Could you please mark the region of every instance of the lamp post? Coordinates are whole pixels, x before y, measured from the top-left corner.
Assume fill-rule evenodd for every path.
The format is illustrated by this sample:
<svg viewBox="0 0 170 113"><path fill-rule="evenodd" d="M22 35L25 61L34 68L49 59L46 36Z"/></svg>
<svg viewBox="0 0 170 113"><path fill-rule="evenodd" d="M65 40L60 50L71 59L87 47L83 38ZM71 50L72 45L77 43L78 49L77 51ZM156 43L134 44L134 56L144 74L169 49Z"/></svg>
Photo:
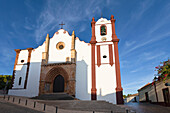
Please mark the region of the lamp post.
<svg viewBox="0 0 170 113"><path fill-rule="evenodd" d="M156 87L155 81L156 82L158 78L155 76L153 80L154 82L154 86L156 98L156 99L158 103L158 97Z"/></svg>

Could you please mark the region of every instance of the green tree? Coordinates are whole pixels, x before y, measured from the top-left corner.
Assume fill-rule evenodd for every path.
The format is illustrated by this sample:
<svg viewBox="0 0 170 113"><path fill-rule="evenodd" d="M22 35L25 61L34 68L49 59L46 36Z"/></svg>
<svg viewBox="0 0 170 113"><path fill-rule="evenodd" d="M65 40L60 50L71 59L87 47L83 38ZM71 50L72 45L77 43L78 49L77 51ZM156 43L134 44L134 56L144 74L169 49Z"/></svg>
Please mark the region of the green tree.
<svg viewBox="0 0 170 113"><path fill-rule="evenodd" d="M8 89L11 83L12 77L11 75L10 75L0 75L0 89L4 89L6 85L7 85L7 87ZM8 84L5 83L7 83L7 82L8 80Z"/></svg>

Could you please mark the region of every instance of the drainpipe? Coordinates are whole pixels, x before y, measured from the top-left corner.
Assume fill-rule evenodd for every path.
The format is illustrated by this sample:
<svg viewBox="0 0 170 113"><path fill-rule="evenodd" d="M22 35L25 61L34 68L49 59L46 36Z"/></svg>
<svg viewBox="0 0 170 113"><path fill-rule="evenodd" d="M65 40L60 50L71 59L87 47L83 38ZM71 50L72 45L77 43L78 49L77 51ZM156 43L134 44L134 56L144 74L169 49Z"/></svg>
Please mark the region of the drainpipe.
<svg viewBox="0 0 170 113"><path fill-rule="evenodd" d="M156 87L156 85L154 81L154 85L155 93L157 102L158 104L158 97Z"/></svg>

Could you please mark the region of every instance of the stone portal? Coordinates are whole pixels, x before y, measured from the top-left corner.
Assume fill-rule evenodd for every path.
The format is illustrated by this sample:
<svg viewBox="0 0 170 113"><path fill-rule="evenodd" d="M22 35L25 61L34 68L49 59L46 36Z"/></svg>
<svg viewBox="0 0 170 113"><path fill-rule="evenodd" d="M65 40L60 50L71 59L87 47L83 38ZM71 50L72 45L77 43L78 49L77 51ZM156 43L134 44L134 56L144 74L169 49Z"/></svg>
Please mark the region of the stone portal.
<svg viewBox="0 0 170 113"><path fill-rule="evenodd" d="M75 78L76 68L76 64L74 63L56 63L54 64L47 64L41 65L41 69L40 82L39 91L39 95L47 93L60 92L64 92L69 94L73 96L75 96Z"/></svg>

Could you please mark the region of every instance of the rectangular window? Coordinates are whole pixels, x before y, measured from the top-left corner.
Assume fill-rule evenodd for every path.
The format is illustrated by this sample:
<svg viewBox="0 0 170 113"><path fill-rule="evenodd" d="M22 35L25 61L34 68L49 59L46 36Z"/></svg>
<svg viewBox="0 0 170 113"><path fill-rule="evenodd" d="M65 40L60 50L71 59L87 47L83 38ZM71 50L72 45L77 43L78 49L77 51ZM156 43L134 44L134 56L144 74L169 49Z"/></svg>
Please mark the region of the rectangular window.
<svg viewBox="0 0 170 113"><path fill-rule="evenodd" d="M21 85L22 76L21 78L20 76L19 80L19 84L17 85Z"/></svg>

